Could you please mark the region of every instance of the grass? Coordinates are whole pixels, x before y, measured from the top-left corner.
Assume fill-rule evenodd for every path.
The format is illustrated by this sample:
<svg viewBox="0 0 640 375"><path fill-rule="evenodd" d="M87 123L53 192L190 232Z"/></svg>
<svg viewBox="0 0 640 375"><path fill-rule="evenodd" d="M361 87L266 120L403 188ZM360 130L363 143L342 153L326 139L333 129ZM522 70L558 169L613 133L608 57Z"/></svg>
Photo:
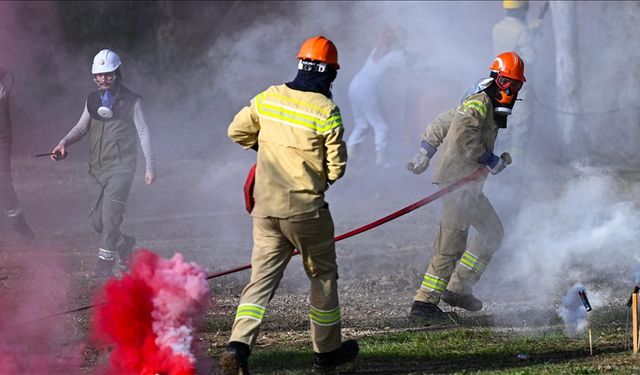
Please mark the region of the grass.
<svg viewBox="0 0 640 375"><path fill-rule="evenodd" d="M479 374L499 373L504 374L598 374L603 373L626 374L640 374L640 355L633 355L630 349L625 349L625 333L619 324L620 312L602 312L592 323L594 338L594 355L590 355L586 333L573 337L564 336L559 326L551 327L542 332L516 330L485 327L454 326L445 329L413 328L406 331L388 333L382 332L365 334L357 337L361 350L353 368L347 370L363 374L430 374L434 373ZM312 356L310 344L289 343L275 340L270 345L256 346L250 360L251 374L308 374L311 368ZM519 359L517 354L527 354L527 359Z"/></svg>

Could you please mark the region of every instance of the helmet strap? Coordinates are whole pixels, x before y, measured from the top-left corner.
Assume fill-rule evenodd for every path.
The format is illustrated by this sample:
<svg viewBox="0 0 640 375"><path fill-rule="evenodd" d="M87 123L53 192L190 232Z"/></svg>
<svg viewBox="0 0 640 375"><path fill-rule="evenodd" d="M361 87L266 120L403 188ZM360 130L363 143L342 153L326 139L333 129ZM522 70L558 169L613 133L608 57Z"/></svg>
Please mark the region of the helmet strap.
<svg viewBox="0 0 640 375"><path fill-rule="evenodd" d="M315 72L323 73L327 71L328 65L327 63L313 61L307 60L299 60L298 66L298 70L308 71Z"/></svg>

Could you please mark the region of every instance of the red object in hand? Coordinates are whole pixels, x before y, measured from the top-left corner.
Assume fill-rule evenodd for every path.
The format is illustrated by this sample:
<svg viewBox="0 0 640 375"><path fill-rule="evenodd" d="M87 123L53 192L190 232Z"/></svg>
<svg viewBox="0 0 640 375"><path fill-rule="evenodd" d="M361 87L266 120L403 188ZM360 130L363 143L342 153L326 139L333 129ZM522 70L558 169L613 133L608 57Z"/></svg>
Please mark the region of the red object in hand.
<svg viewBox="0 0 640 375"><path fill-rule="evenodd" d="M245 207L248 213L251 213L255 203L253 196L253 192L255 184L255 179L256 165L255 163L250 170L247 176L243 191L244 191Z"/></svg>

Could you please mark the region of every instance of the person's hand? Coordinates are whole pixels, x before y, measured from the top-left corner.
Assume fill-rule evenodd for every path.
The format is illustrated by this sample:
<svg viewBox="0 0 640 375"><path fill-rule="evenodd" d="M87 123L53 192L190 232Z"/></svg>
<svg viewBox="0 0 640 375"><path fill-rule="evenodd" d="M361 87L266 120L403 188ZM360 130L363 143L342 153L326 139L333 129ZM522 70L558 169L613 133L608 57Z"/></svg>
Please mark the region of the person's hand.
<svg viewBox="0 0 640 375"><path fill-rule="evenodd" d="M422 140L420 148L418 154L416 154L412 160L407 163L406 168L414 174L418 175L424 172L428 167L429 163L431 159L437 151L437 148L433 146L424 140Z"/></svg>
<svg viewBox="0 0 640 375"><path fill-rule="evenodd" d="M506 167L512 163L512 159L509 153L504 151L498 159L496 164L492 167L491 168L490 172L494 175L498 174L499 173L505 169Z"/></svg>
<svg viewBox="0 0 640 375"><path fill-rule="evenodd" d="M147 170L145 173L145 181L146 185L150 185L154 183L156 179L156 176L154 171Z"/></svg>
<svg viewBox="0 0 640 375"><path fill-rule="evenodd" d="M430 159L427 155L427 151L420 147L418 154L415 155L413 159L406 164L406 168L413 173L417 175L421 174L427 169L429 165Z"/></svg>
<svg viewBox="0 0 640 375"><path fill-rule="evenodd" d="M52 151L51 160L57 161L60 160L67 158L67 154L65 146L61 144L59 144L55 146L55 147Z"/></svg>

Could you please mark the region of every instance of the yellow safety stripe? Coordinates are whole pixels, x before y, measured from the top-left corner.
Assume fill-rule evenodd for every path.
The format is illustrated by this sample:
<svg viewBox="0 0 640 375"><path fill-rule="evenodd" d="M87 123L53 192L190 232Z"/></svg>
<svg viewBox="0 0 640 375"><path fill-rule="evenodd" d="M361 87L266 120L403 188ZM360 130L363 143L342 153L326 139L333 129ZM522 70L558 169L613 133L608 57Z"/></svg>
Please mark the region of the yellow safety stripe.
<svg viewBox="0 0 640 375"><path fill-rule="evenodd" d="M486 267L486 263L481 260L474 254L468 251L465 251L460 259L459 263L464 266L471 270L479 273L483 272Z"/></svg>
<svg viewBox="0 0 640 375"><path fill-rule="evenodd" d="M246 318L252 319L260 321L264 318L265 312L266 311L265 307L255 304L242 304L238 306L236 315L235 320Z"/></svg>
<svg viewBox="0 0 640 375"><path fill-rule="evenodd" d="M441 293L445 291L446 287L447 287L448 281L433 275L426 273L422 283L422 287Z"/></svg>
<svg viewBox="0 0 640 375"><path fill-rule="evenodd" d="M333 309L329 310L323 310L310 306L310 313L309 315L310 319L314 324L322 326L329 326L334 325L340 322L341 318L341 311L339 306Z"/></svg>
<svg viewBox="0 0 640 375"><path fill-rule="evenodd" d="M278 103L265 100L264 93L256 97L256 107L259 116L265 117L280 123L286 125L313 131L317 133L323 134L341 126L342 126L342 119L339 113L325 119L310 113Z"/></svg>
<svg viewBox="0 0 640 375"><path fill-rule="evenodd" d="M471 100L464 102L463 105L464 110L470 108L474 109L479 112L479 113L484 119L485 115L486 117L487 109L484 103L478 100Z"/></svg>
<svg viewBox="0 0 640 375"><path fill-rule="evenodd" d="M268 94L264 93L263 97L266 95L275 97L283 100L286 101L294 103L297 105L305 106L313 109L322 113L323 116L328 116L329 112L325 109L316 106L309 103L305 102L292 98L282 95L274 93L270 93Z"/></svg>

